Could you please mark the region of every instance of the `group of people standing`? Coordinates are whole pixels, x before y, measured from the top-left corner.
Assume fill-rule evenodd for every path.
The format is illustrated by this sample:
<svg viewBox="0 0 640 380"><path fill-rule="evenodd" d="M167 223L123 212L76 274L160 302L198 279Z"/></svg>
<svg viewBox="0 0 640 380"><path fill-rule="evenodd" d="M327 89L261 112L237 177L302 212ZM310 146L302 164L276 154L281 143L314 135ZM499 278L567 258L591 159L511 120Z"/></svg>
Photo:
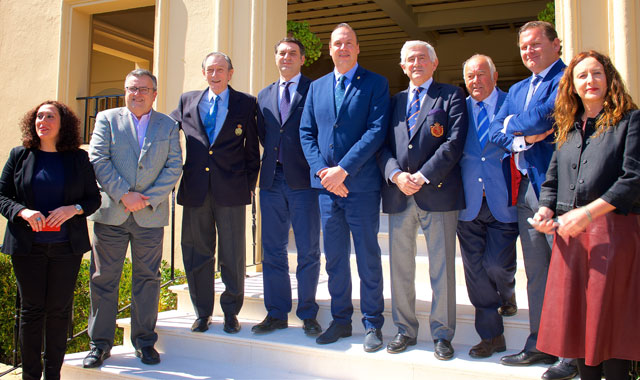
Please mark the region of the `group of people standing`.
<svg viewBox="0 0 640 380"><path fill-rule="evenodd" d="M626 379L630 360L640 360L640 279L640 206L640 115L609 58L591 50L575 57L566 69L560 57L560 42L552 24L536 21L525 24L517 34L521 58L533 75L503 92L497 88L498 73L490 57L477 54L464 61L463 74L469 97L460 88L432 80L439 61L432 45L422 41L406 41L400 53L402 69L410 81L409 88L390 98L387 79L358 65L359 44L355 31L347 24L340 24L332 31L329 50L335 69L314 82L300 73L305 60L305 47L295 38L284 38L275 45L275 62L281 77L254 97L229 87L234 65L225 53L209 53L201 63L207 89L185 93L170 116L152 110L157 80L148 70L133 70L125 79L125 107L103 111L97 115L88 155L80 148L79 121L65 105L48 101L31 110L22 121L23 146L13 149L0 179L0 211L9 221L2 252L11 254L22 300L20 341L25 379L39 379L43 370L40 354L45 330L44 371L47 379L59 378L75 281L82 254L91 248L91 279L90 350L82 365L97 368L110 356L115 331L118 285L127 248L130 244L133 267L131 341L143 364L157 364L161 359L154 347L164 226L168 224L168 194L179 179L178 202L184 207L181 248L196 319L190 329L199 334L209 329L214 305L214 257L216 243L224 290L220 297L225 333L235 334L242 328L237 319L244 297L245 257L245 213L260 173L265 319L251 328L257 334L287 328L292 302L287 250L289 229L293 227L297 253L297 317L303 321L302 330L319 344L329 344L352 334L351 237L358 270L365 352L383 348L384 308L381 255L377 237L381 209L389 214L392 316L398 331L385 350L396 354L417 343L419 324L416 316L415 263L417 230L422 228L427 244L432 296L429 326L436 359L451 360L456 322L455 245L459 239L469 297L476 310L475 327L481 340L468 354L481 359L506 350L503 318L518 313L515 295L516 241L520 235L527 278L530 334L521 352L501 358L503 365L555 364L542 377L548 380L575 377L575 357L582 378ZM324 332L318 321L316 296L320 267L320 235L323 240L333 320ZM179 130L185 135L186 159L183 166ZM95 221L91 247L85 218ZM265 148L260 165L259 143Z"/></svg>

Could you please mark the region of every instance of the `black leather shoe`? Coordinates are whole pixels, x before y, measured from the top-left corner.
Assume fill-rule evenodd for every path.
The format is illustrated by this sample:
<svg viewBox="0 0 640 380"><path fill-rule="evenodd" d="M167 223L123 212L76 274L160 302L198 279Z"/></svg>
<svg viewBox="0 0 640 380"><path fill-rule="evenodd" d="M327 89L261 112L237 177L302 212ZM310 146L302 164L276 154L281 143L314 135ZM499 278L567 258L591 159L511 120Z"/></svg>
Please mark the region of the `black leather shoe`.
<svg viewBox="0 0 640 380"><path fill-rule="evenodd" d="M504 335L500 335L500 336L489 339L484 339L479 343L471 348L469 352L469 356L473 358L486 358L492 356L496 352L503 352L506 350L506 346L505 342Z"/></svg>
<svg viewBox="0 0 640 380"><path fill-rule="evenodd" d="M224 322L223 331L230 334L234 334L239 332L241 328L236 316L234 315L230 315L232 316L225 315L224 318Z"/></svg>
<svg viewBox="0 0 640 380"><path fill-rule="evenodd" d="M334 321L332 321L328 329L321 335L317 337L316 342L318 344L327 344L336 342L339 338L348 337L352 336L352 328L351 324L345 325L339 324Z"/></svg>
<svg viewBox="0 0 640 380"><path fill-rule="evenodd" d="M543 374L541 378L547 380L559 380L572 379L578 375L578 371L575 358L572 360L561 360L555 364L549 367L547 371Z"/></svg>
<svg viewBox="0 0 640 380"><path fill-rule="evenodd" d="M501 306L498 309L498 313L505 317L510 317L516 315L518 310L516 300L515 291L513 295L507 302L506 302Z"/></svg>
<svg viewBox="0 0 640 380"><path fill-rule="evenodd" d="M305 334L311 336L318 335L322 332L322 328L318 322L315 318L310 318L308 319L304 319L303 322L303 330Z"/></svg>
<svg viewBox="0 0 640 380"><path fill-rule="evenodd" d="M501 364L509 366L526 366L539 363L549 364L553 364L557 361L557 357L541 352L527 351L523 350L517 354L509 355L505 356L501 358Z"/></svg>
<svg viewBox="0 0 640 380"><path fill-rule="evenodd" d="M448 360L452 359L454 354L454 350L449 340L442 339L434 340L434 355L437 359L442 360Z"/></svg>
<svg viewBox="0 0 640 380"><path fill-rule="evenodd" d="M392 353L399 353L405 351L408 346L412 346L417 344L417 338L412 338L402 334L403 333L398 333L394 338L387 346L387 352Z"/></svg>
<svg viewBox="0 0 640 380"><path fill-rule="evenodd" d="M84 359L83 362L83 368L93 368L98 367L102 365L103 361L110 357L110 351L105 351L99 348L95 347L90 350L90 351Z"/></svg>
<svg viewBox="0 0 640 380"><path fill-rule="evenodd" d="M135 353L136 357L140 358L143 364L152 365L160 363L160 356L153 346L146 346L139 349L136 349Z"/></svg>
<svg viewBox="0 0 640 380"><path fill-rule="evenodd" d="M211 318L209 317L203 317L201 318L197 318L194 322L191 327L191 331L194 332L203 332L207 331L209 327L208 326L211 322Z"/></svg>
<svg viewBox="0 0 640 380"><path fill-rule="evenodd" d="M271 332L277 329L284 329L288 327L288 321L280 319L267 315L267 317L261 322L257 324L252 327L251 331L256 334L262 334L266 333Z"/></svg>
<svg viewBox="0 0 640 380"><path fill-rule="evenodd" d="M375 328L369 328L365 335L363 346L365 352L373 352L377 351L382 348L383 345L381 329Z"/></svg>

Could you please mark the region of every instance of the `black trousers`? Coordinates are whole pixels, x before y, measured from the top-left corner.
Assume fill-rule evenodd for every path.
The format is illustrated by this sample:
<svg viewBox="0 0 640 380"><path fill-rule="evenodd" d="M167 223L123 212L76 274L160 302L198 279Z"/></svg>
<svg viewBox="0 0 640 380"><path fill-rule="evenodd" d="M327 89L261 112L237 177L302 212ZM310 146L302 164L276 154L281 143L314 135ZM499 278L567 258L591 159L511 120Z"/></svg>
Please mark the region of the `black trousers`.
<svg viewBox="0 0 640 380"><path fill-rule="evenodd" d="M40 379L43 372L41 357L44 334L44 372L46 380L60 379L60 371L66 349L66 341L74 291L82 255L72 255L69 243L58 243L44 244L34 243L31 253L24 255L12 255L12 261L21 299L21 315L19 339L22 357L23 379Z"/></svg>

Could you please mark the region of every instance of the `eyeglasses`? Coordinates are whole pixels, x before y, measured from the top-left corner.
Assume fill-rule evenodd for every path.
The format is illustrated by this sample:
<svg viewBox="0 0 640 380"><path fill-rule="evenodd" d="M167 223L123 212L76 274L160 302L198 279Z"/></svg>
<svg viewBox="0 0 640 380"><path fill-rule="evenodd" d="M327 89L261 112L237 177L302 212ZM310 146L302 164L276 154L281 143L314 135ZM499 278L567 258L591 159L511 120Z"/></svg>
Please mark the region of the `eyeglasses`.
<svg viewBox="0 0 640 380"><path fill-rule="evenodd" d="M138 93L142 95L146 95L150 93L152 90L155 91L155 89L146 87L142 87L128 86L130 87L125 87L125 88L128 92L133 94L137 92Z"/></svg>

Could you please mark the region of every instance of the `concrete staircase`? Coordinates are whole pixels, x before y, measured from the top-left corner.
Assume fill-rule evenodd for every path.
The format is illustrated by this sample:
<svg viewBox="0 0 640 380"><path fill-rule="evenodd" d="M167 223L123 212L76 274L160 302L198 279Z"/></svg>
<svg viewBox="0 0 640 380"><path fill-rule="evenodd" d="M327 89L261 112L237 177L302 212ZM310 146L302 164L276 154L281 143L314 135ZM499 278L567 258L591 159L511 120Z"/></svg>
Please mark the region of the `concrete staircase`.
<svg viewBox="0 0 640 380"><path fill-rule="evenodd" d="M101 368L88 370L80 367L86 353L67 355L62 375L64 379L448 379L539 379L547 366L507 367L499 364L500 354L485 360L472 359L468 355L469 348L480 340L474 329L474 309L468 300L460 256L456 261L457 291L457 327L453 345L456 352L453 360L444 362L435 359L428 324L431 296L424 240L420 234L418 245L416 288L418 301L416 307L420 325L418 344L401 354L389 354L384 350L374 353L365 353L362 348L363 334L359 304L359 282L353 255L352 266L354 312L353 319L353 336L326 346L316 345L315 339L304 335L294 312L289 315L289 328L257 337L250 332L251 327L265 317L261 273L250 274L245 284L245 302L239 317L242 327L240 334L232 335L222 332L222 317L216 300L214 321L207 333L192 333L189 328L195 319L186 284L170 288L178 295L178 310L160 313L156 330L160 336L156 346L161 355L162 363L154 366L143 365L135 356L129 341L123 346L114 347L112 355ZM505 335L508 351L504 354L515 353L521 349L528 334L528 311L525 287L526 281L520 253L516 278L519 312L515 317L505 318ZM385 308L384 343L388 342L397 332L392 320L386 233L386 224L382 220L379 238L383 254ZM327 276L322 271L316 299L320 306L318 320L326 330L331 320ZM295 244L290 244L291 280L295 295ZM125 330L125 338L130 334L130 319L120 319L117 324ZM224 290L224 285L220 281L216 285L216 297Z"/></svg>

